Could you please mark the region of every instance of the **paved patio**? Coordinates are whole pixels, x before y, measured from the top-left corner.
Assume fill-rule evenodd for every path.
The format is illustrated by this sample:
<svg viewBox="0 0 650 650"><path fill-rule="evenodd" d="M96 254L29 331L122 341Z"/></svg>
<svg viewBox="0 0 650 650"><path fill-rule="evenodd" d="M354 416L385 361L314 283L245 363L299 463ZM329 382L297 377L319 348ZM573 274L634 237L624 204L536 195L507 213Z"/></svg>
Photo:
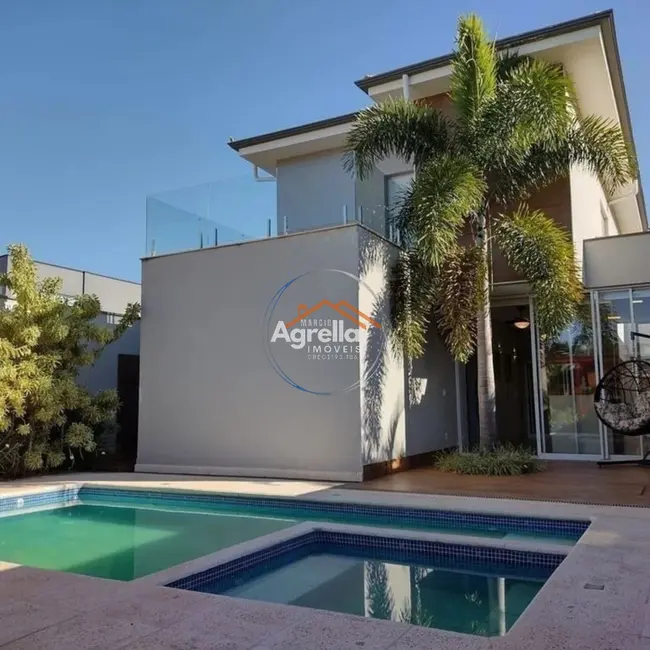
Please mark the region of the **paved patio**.
<svg viewBox="0 0 650 650"><path fill-rule="evenodd" d="M650 467L624 466L599 468L595 462L548 461L544 472L532 475L513 477L464 476L440 472L432 468L422 468L386 476L359 484L355 483L347 484L346 488L363 490L404 492L408 493L457 495L468 496L599 504L606 505L650 506Z"/></svg>
<svg viewBox="0 0 650 650"><path fill-rule="evenodd" d="M0 564L0 648L12 650L126 649L141 650L360 650L460 650L526 650L541 649L601 650L650 650L650 509L424 495L343 489L339 486L309 482L240 480L126 474L65 476L65 481L49 478L18 482L0 488L0 493L11 494L73 482L167 489L203 490L251 494L295 495L299 498L393 504L564 517L593 517L593 524L511 630L503 637L485 638L295 607L263 603L170 589L146 578L128 583ZM603 589L585 589L586 583L602 585Z"/></svg>

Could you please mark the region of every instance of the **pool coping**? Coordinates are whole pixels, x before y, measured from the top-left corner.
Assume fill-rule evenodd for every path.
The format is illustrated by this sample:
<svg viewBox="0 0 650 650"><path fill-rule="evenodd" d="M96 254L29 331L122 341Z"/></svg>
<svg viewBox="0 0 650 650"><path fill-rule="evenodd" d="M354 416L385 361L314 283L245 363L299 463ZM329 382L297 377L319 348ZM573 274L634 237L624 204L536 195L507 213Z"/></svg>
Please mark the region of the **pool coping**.
<svg viewBox="0 0 650 650"><path fill-rule="evenodd" d="M620 513L622 507L582 504L496 499L490 498L404 493L346 489L338 490L334 487L326 490L292 496L214 490L209 491L190 488L161 486L150 487L141 485L116 485L110 482L96 481L67 481L54 485L31 485L4 493L0 486L0 506L5 499L17 499L40 494L49 494L68 491L77 492L84 488L173 494L204 495L248 498L252 499L261 498L283 501L316 502L347 505L361 505L447 511L464 513L590 522L595 514L605 514ZM622 508L638 512L638 508ZM647 514L650 520L650 507Z"/></svg>
<svg viewBox="0 0 650 650"><path fill-rule="evenodd" d="M329 630L359 646L362 638L382 641L366 647L402 650L409 648L451 650L523 650L552 647L577 649L618 648L650 649L650 510L635 508L464 497L401 494L337 489L329 485L328 492L292 495L290 499L326 500L399 506L496 514L590 520L591 525L574 547L562 547L566 557L512 628L502 637L478 637L431 628L425 628L285 605L272 607L268 604L222 596L205 595L201 602L214 604L214 611L228 609L238 614L222 624L224 636L242 624L242 616L253 618L273 611L284 621L279 632L276 625L255 647L273 650L289 647L330 648L331 638L319 638L319 631ZM156 580L166 577L161 572L126 583L115 583L114 589L127 600L137 594L139 600L146 594L154 603L168 592L178 592L177 607L194 607L196 593L161 586ZM50 485L15 486L8 495L0 487L0 496L20 497L28 494L58 491L67 488L117 486L107 481L68 481ZM60 584L62 594L68 585L80 583L100 585L115 581L19 567L30 575L47 575L52 584ZM249 544L288 534L311 524L304 522L292 527L218 552L242 552ZM181 487L131 485L127 488L145 491L197 492L203 494L208 490L191 490ZM195 569L199 562L214 562L214 553L167 570ZM491 538L471 538L472 545L482 542L489 547L501 543L520 544L522 540L495 540ZM302 645L291 644L303 633L306 623L318 632ZM186 634L177 624L165 629L164 638ZM0 584L11 585L13 571L0 571ZM211 494L238 494L236 483L232 491L209 490ZM415 537L444 535L413 530ZM143 615L134 611L132 620L138 621ZM586 589L588 583L603 589ZM192 621L192 632L201 625ZM366 534L371 530L382 531L361 526ZM16 566L6 562L0 569ZM84 619L79 625L93 626Z"/></svg>
<svg viewBox="0 0 650 650"><path fill-rule="evenodd" d="M137 579L131 582L141 584L155 584L161 586L169 586L173 582L264 550L277 544L289 542L309 533L321 530L342 533L351 535L355 534L396 539L418 540L441 543L451 546L468 546L567 556L573 547L564 545L524 540L506 540L463 535L457 535L398 529L387 527L369 527L351 524L339 524L324 522L306 521L284 529L242 542L238 544Z"/></svg>

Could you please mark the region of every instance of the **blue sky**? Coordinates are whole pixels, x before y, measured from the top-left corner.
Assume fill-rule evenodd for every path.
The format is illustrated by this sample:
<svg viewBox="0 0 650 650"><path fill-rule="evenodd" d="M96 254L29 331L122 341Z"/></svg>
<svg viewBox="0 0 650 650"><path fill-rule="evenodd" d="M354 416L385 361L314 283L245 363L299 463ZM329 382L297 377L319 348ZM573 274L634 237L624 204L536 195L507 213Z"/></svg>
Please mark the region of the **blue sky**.
<svg viewBox="0 0 650 650"><path fill-rule="evenodd" d="M366 97L352 82L359 77L450 52L458 13L473 11L481 14L493 36L504 37L613 7L626 85L642 173L650 162L650 93L648 86L647 24L650 20L650 6L637 0L612 0L606 5L587 0L546 0L537 4L511 0L483 0L451 2L413 0L76 0L1 0L0 15L0 247L19 240L28 244L37 259L137 280L145 244L145 195L220 179L242 178L228 185L230 195L244 184L252 169L224 144L230 136L241 138L355 110L366 104ZM266 214L254 218L263 224Z"/></svg>

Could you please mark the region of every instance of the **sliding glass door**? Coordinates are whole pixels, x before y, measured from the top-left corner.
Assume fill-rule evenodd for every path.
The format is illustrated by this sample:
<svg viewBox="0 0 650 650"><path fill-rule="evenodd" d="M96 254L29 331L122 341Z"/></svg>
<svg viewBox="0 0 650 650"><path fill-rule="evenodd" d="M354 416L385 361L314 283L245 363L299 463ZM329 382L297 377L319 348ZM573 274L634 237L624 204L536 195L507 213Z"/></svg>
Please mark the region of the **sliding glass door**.
<svg viewBox="0 0 650 650"><path fill-rule="evenodd" d="M601 455L601 440L599 423L593 408L593 396L597 382L595 343L591 304L587 298L576 321L557 336L543 340L538 344L539 356L539 382L541 415L540 422L542 429L540 439L542 454L583 455Z"/></svg>
<svg viewBox="0 0 650 650"><path fill-rule="evenodd" d="M633 320L632 290L626 289L613 291L602 291L597 294L600 336L600 348L602 357L601 377L617 365L632 358L635 353L631 333L634 329ZM636 455L640 453L640 438L623 436L613 432L607 428L604 455L608 457L614 457Z"/></svg>

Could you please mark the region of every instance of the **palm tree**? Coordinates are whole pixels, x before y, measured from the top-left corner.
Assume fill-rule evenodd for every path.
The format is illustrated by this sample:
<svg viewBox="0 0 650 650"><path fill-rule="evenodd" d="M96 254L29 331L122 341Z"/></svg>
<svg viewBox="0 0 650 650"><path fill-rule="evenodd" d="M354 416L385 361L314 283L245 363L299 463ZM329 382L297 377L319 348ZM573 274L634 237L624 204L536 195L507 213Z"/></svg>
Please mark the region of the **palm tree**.
<svg viewBox="0 0 650 650"><path fill-rule="evenodd" d="M420 101L392 100L362 110L349 133L343 166L363 180L379 161L393 154L413 164L416 176L402 196L392 217L401 237L403 251L393 271L393 340L409 359L423 355L428 327L432 319L454 359L464 363L477 352L480 438L483 449L496 444L495 389L489 293L489 246L499 248L509 265L529 282L536 305L537 324L542 335L555 335L571 322L582 299L583 291L570 235L545 214L530 209L524 201L534 192L567 175L575 164L597 175L608 193L635 178L636 166L619 125L597 116L582 116L578 111L573 84L560 65L514 54L499 56L477 15L468 15L459 19L449 95L454 119Z"/></svg>

